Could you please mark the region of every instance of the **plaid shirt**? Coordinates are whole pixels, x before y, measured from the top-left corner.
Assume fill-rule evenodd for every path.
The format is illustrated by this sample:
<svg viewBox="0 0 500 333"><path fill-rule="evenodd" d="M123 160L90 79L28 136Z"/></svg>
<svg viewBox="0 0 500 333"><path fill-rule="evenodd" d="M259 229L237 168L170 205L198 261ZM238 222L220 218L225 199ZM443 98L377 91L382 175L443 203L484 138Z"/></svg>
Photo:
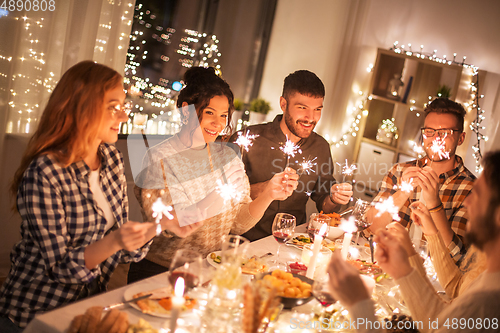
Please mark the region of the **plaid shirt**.
<svg viewBox="0 0 500 333"><path fill-rule="evenodd" d="M93 292L105 290L111 275L118 263L123 262L138 261L144 257L149 247L149 242L142 249L132 252L122 250L117 252L94 268L90 270L85 267L84 251L87 246L105 237L106 218L94 198L89 186L90 169L82 160L67 167L61 167L51 155L42 155L33 160L25 172L18 191L17 206L22 219L20 231L22 238L14 247L11 253L11 270L0 291L0 315L7 316L19 326L24 327L36 314L56 308L84 297ZM109 232L117 229L128 220L128 201L123 160L120 152L113 146L104 144L100 146L101 159L100 184L104 194L110 205L116 222Z"/></svg>
<svg viewBox="0 0 500 333"><path fill-rule="evenodd" d="M443 174L439 175L440 184L439 195L452 230L454 234L451 242L448 246L451 255L456 262L459 262L466 250L463 242L468 218L465 206L462 204L472 190L474 181L476 178L464 165L461 157L456 155L457 167ZM421 159L394 165L384 179L380 191L374 200L374 202L394 194L397 190L397 186L401 185L401 178L403 173L407 168L419 165L424 165L425 157ZM401 223L409 228L411 221L411 210L409 206L411 203L420 199L421 191L413 191L399 212Z"/></svg>

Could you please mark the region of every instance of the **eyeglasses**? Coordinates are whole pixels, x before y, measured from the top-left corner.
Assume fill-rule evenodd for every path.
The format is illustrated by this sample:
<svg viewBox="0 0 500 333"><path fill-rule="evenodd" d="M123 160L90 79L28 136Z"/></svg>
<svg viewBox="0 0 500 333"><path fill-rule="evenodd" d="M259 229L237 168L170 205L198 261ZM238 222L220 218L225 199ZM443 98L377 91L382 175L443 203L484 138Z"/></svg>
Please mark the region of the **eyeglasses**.
<svg viewBox="0 0 500 333"><path fill-rule="evenodd" d="M120 104L114 106L110 106L109 109L110 111L114 117L118 117L118 116L120 112L124 112L128 117L131 112L132 108L132 102L127 102L122 106L118 105Z"/></svg>
<svg viewBox="0 0 500 333"><path fill-rule="evenodd" d="M451 136L456 132L462 132L457 129L446 128L442 129L425 128L421 128L421 131L424 138L427 138L434 137L437 131L437 135L441 138L448 137L446 136Z"/></svg>

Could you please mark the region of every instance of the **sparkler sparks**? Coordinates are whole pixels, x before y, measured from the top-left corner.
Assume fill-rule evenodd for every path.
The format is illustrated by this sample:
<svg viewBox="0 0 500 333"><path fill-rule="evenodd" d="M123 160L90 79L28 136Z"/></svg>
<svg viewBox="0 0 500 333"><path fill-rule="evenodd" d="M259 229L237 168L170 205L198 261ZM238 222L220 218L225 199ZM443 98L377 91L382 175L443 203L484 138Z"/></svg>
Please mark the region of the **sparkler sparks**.
<svg viewBox="0 0 500 333"><path fill-rule="evenodd" d="M217 179L217 183L216 192L223 198L224 202L228 201L233 199L237 201L241 201L242 193L238 192L237 189L236 185L231 183L228 180L228 182L224 184L220 179Z"/></svg>
<svg viewBox="0 0 500 333"><path fill-rule="evenodd" d="M383 213L388 213L392 215L392 219L396 221L400 221L400 218L398 214L399 210L399 208L398 207L394 205L394 202L392 196L387 199L381 201L374 204L375 209L378 210L376 217L380 217Z"/></svg>
<svg viewBox="0 0 500 333"><path fill-rule="evenodd" d="M253 145L253 141L256 137L260 136L258 135L250 134L248 130L247 131L243 136L241 131L238 133L238 137L235 143L242 148L244 148L248 153L250 147Z"/></svg>
<svg viewBox="0 0 500 333"><path fill-rule="evenodd" d="M357 170L357 168L355 164L349 165L346 158L345 163L345 165L340 165L342 164L338 163L337 164L342 167L342 174L345 176L352 176L355 170Z"/></svg>
<svg viewBox="0 0 500 333"><path fill-rule="evenodd" d="M438 135L432 142L431 146L429 147L434 154L433 155L433 159L436 154L438 155L440 159L449 159L450 157L450 152L446 151L445 140L446 136L441 139Z"/></svg>
<svg viewBox="0 0 500 333"><path fill-rule="evenodd" d="M358 229L355 222L355 217L351 215L347 220L345 219L341 219L341 224L340 222L339 228L343 230L344 232L352 234L358 231Z"/></svg>
<svg viewBox="0 0 500 333"><path fill-rule="evenodd" d="M314 162L317 158L316 156L315 158L311 160L312 159L305 160L307 159L303 158L303 161L299 164L297 160L296 163L297 163L301 166L300 167L298 171L302 173L307 173L308 175L312 172L314 172L314 166L318 164Z"/></svg>
<svg viewBox="0 0 500 333"><path fill-rule="evenodd" d="M400 189L404 192L405 192L409 193L413 191L413 189L414 189L412 184L413 178L411 178L408 182L404 181L401 182Z"/></svg>
<svg viewBox="0 0 500 333"><path fill-rule="evenodd" d="M296 145L290 140L289 140L287 136L287 139L285 143L280 147L280 150L288 156L286 157L294 157L296 153L302 153L302 151L300 148L300 146Z"/></svg>
<svg viewBox="0 0 500 333"><path fill-rule="evenodd" d="M158 236L161 232L162 231L160 222L164 214L168 219L172 220L174 217L170 212L174 209L170 206L165 206L162 201L160 197L153 203L152 207L152 211L153 211L152 217L155 218L156 228L156 235Z"/></svg>

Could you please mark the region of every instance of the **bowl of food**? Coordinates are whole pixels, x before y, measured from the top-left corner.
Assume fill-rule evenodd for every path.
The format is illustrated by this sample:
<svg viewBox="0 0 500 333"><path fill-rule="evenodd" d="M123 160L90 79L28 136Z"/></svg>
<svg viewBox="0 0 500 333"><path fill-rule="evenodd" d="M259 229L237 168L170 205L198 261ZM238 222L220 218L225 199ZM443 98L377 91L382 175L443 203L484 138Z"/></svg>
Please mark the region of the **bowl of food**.
<svg viewBox="0 0 500 333"><path fill-rule="evenodd" d="M285 309L290 309L296 306L308 303L313 297L311 292L312 288L313 280L299 274L295 274L283 271L283 270L278 269L264 274L263 274L258 277L257 283L269 289L275 289L279 297L281 297L281 301Z"/></svg>

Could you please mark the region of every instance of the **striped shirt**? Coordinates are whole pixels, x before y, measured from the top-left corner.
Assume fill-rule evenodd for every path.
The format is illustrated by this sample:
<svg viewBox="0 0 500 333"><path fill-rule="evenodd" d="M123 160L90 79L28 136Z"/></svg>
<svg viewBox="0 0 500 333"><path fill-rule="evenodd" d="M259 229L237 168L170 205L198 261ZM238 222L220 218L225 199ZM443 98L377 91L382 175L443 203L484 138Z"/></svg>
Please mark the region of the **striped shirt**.
<svg viewBox="0 0 500 333"><path fill-rule="evenodd" d="M85 267L84 251L87 246L101 239L108 233L119 228L128 220L128 201L122 154L112 145L102 144L99 149L101 156L100 184L106 199L109 203L116 221L110 230L106 232L106 218L94 197L89 185L90 168L82 160L63 168L51 155L43 155L34 159L24 173L17 195L17 206L22 219L20 230L22 238L14 247L11 253L11 269L7 278L0 290L0 315L7 316L16 324L23 327L37 314L56 308L84 297L96 291L105 291L111 275L118 263L134 261L138 261L144 257L149 248L150 242L141 249L131 252L122 250L117 252L91 270Z"/></svg>
<svg viewBox="0 0 500 333"><path fill-rule="evenodd" d="M464 166L462 158L456 155L457 166L453 169L443 174L439 175L440 184L439 195L452 230L454 234L451 243L447 245L450 253L454 260L458 263L467 249L464 245L463 240L466 230L466 225L468 218L466 209L464 205L464 201L471 191L476 177ZM375 202L394 194L401 183L401 178L403 173L406 169L417 165L417 159L406 163L402 163L394 165L384 179L382 183L380 191L374 200ZM417 190L412 192L407 200L399 212L401 223L409 228L412 222L410 218L411 214L410 204L420 199L421 191ZM424 165L426 157L418 161L418 165Z"/></svg>

